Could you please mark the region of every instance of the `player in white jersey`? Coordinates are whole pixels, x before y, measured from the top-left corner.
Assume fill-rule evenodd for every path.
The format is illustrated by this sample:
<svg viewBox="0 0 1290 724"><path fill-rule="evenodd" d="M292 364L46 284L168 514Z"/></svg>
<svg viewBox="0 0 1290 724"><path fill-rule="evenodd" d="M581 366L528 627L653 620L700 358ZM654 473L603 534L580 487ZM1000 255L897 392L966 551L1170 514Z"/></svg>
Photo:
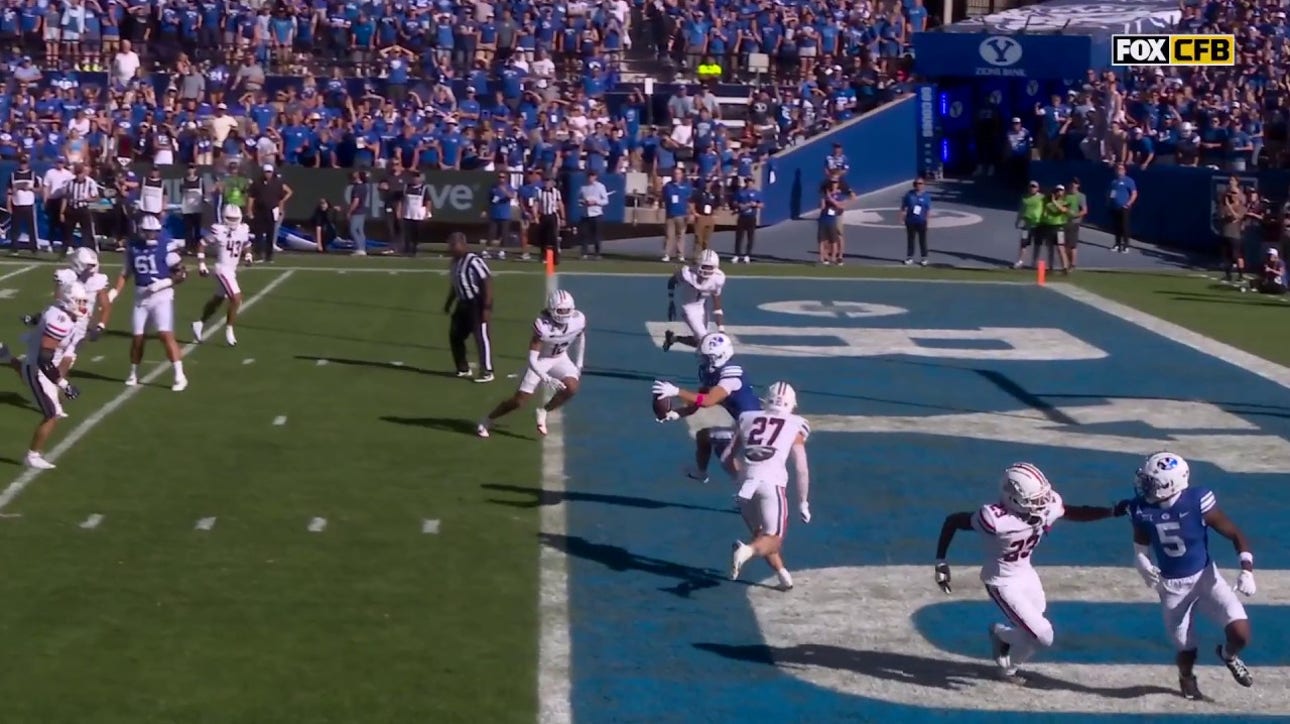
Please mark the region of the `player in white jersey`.
<svg viewBox="0 0 1290 724"><path fill-rule="evenodd" d="M804 524L811 522L809 469L805 447L810 431L807 421L794 413L797 403L795 390L786 382L774 382L769 388L761 410L744 412L737 420L735 438L724 459L728 469L740 483L737 499L741 514L753 538L751 543L735 542L732 555L731 579L737 580L743 566L754 557L764 557L779 579L781 591L792 589L793 582L781 556L789 515L786 491L789 479L787 464L792 458L797 484L798 511Z"/></svg>
<svg viewBox="0 0 1290 724"><path fill-rule="evenodd" d="M987 592L1006 617L1008 623L993 623L988 630L993 656L1003 680L1020 685L1026 684L1017 668L1040 650L1052 646L1055 630L1045 615L1047 603L1042 584L1031 562L1031 555L1043 536L1062 518L1076 522L1088 522L1126 514L1130 501L1122 501L1111 507L1087 506L1066 506L1040 470L1030 463L1018 462L1004 470L999 502L983 505L977 511L953 513L944 520L936 550L935 580L945 594L951 593L951 570L945 559L954 534L960 530L976 530L984 536L986 560L980 575Z"/></svg>
<svg viewBox="0 0 1290 724"><path fill-rule="evenodd" d="M188 385L179 348L174 333L174 286L184 281L187 275L180 254L185 242L181 240L161 240L161 223L155 216L144 215L138 223L138 237L132 240L126 251L123 267L113 289L109 291L109 300L115 301L129 277L134 279L134 306L132 310L132 338L130 351L131 367L124 384L131 386L138 385L138 367L142 360L147 330L150 324L163 344L175 376L171 389L176 392L183 391Z"/></svg>
<svg viewBox="0 0 1290 724"><path fill-rule="evenodd" d="M549 295L546 308L535 320L529 347L527 368L515 393L498 404L477 426L477 435L487 438L496 420L520 408L542 383L555 391L550 400L536 410L537 431L542 435L547 435L547 414L565 404L577 393L586 350L586 317L576 309L573 297L569 292L557 289ZM571 347L576 348L574 359L569 354Z"/></svg>
<svg viewBox="0 0 1290 724"><path fill-rule="evenodd" d="M666 331L663 346L665 352L677 343L697 348L699 343L708 333L708 299L712 302L712 314L717 324L717 331L724 332L724 311L722 305L722 294L726 277L719 267L719 256L715 251L708 249L700 253L694 265L680 269L669 279L668 286L669 301L667 315L669 322L674 321L677 315L676 295L679 288L682 297L680 307L681 315L690 330L689 335L678 335L670 330Z"/></svg>
<svg viewBox="0 0 1290 724"><path fill-rule="evenodd" d="M32 392L42 417L32 436L24 462L29 467L42 470L56 467L44 458L43 450L59 419L64 416L59 397L60 393L69 399L75 399L79 393L59 370L58 361L70 347L77 320L89 314L90 296L81 282L75 281L60 290L59 298L41 314L37 323L27 334L28 349L20 372Z"/></svg>
<svg viewBox="0 0 1290 724"><path fill-rule="evenodd" d="M243 222L241 209L233 205L226 205L223 210L222 221L212 225L197 254L200 275L204 277L213 273L206 263L206 246L216 246L216 258L213 271L217 284L214 294L204 306L199 320L191 323L195 342L200 342L205 324L215 313L223 302L227 300L225 335L228 346L236 346L237 342L234 327L243 298L237 278L238 265L250 244L250 227Z"/></svg>
<svg viewBox="0 0 1290 724"><path fill-rule="evenodd" d="M84 286L90 297L89 311L78 318L67 345L62 348L55 362L65 378L76 361L78 348L87 339L95 341L105 329L110 313L111 304L108 298L109 278L99 271L98 254L89 248L83 247L72 251L67 267L55 271L54 278L53 298L56 302L62 298L63 290L72 283L79 282ZM6 364L20 374L22 370L21 360L11 357L10 351L0 343L0 364ZM29 327L37 325L42 318L42 314L29 314L22 317L23 323ZM90 326L96 306L99 312L98 322Z"/></svg>

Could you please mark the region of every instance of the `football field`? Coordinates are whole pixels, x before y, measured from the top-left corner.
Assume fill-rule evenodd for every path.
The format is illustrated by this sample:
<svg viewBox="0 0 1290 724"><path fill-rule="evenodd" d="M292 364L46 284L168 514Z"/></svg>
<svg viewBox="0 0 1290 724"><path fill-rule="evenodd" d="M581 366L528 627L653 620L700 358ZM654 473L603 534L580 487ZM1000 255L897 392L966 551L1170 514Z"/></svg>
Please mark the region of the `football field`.
<svg viewBox="0 0 1290 724"><path fill-rule="evenodd" d="M1010 273L875 269L838 271L766 266L730 269L725 303L738 357L755 384L792 381L812 427L813 523L792 522L785 554L798 586L786 595L764 586L758 562L736 584L725 580L730 540L745 534L723 477L701 486L681 476L693 428L721 418L659 426L645 406L653 378L693 385L695 358L679 348L663 353L666 268L656 264L571 265L560 278L591 322L583 391L539 440L528 412L515 413L486 441L473 436L474 422L513 387L546 280L531 266L499 264L494 335L499 380L487 386L452 377L442 305L447 284L435 262L294 258L241 275L248 304L232 349L218 329L186 356L189 390L173 394L158 343L149 343L145 386L124 388L128 338L116 333L86 347L73 377L82 390L52 441L58 469L35 476L18 465L38 415L16 375L0 386L0 547L5 557L0 628L8 668L0 683L6 722L347 722L735 722L753 717L798 721L1072 721L1091 718L1283 720L1290 715L1290 552L1282 544L1290 454L1290 342L1283 333L1287 303L1213 288L1211 280L1184 275L1088 274L1043 288ZM1249 603L1256 639L1247 656L1257 687L1240 690L1211 654L1220 633L1203 623L1200 685L1217 703L1181 701L1157 607L1131 568L1127 522L1061 523L1037 552L1058 644L1035 659L1033 691L994 683L984 627L998 617L975 578L980 548L964 533L951 553L958 586L948 598L930 580L935 539L943 515L993 500L1001 467L1020 458L1039 464L1070 504L1106 504L1127 495L1140 457L1166 445L1192 460L1194 483L1207 485L1253 540L1261 590ZM48 300L51 266L18 261L0 264L0 339L13 344L22 332L16 318ZM213 283L194 277L178 289L180 340ZM1212 547L1221 568L1231 572L1236 556L1221 538ZM129 308L120 304L112 327L123 328Z"/></svg>

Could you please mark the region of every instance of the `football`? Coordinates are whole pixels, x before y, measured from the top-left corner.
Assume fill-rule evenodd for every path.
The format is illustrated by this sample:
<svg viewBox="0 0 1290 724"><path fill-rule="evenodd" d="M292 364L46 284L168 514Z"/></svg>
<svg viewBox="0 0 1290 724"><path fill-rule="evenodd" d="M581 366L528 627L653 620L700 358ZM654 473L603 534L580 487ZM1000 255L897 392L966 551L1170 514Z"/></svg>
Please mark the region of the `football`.
<svg viewBox="0 0 1290 724"><path fill-rule="evenodd" d="M661 420L673 409L672 404L672 399L670 398L654 395L652 395L653 407L653 411L656 419Z"/></svg>

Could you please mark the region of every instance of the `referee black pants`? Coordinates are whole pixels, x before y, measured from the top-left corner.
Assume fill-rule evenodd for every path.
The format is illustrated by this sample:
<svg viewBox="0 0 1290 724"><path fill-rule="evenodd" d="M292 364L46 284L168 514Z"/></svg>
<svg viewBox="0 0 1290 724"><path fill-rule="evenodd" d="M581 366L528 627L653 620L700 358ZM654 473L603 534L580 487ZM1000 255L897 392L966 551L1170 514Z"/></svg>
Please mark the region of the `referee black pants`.
<svg viewBox="0 0 1290 724"><path fill-rule="evenodd" d="M33 251L38 249L38 225L36 207L33 203L27 206L13 206L11 215L8 239L11 244L11 251L18 251L18 240L24 232L27 234Z"/></svg>
<svg viewBox="0 0 1290 724"><path fill-rule="evenodd" d="M480 374L491 374L493 370L489 325L484 319L484 304L481 298L476 300L458 300L451 316L449 345L456 369L460 373L468 373L469 369L466 350L466 339L473 335L478 349Z"/></svg>
<svg viewBox="0 0 1290 724"><path fill-rule="evenodd" d="M199 249L201 242L202 218L202 213L193 213L183 214L182 217L185 247L189 253L196 253Z"/></svg>
<svg viewBox="0 0 1290 724"><path fill-rule="evenodd" d="M72 247L75 234L79 230L81 237L76 247L84 247L99 251L93 213L89 207L67 208L64 215L63 234L64 248L65 252Z"/></svg>
<svg viewBox="0 0 1290 724"><path fill-rule="evenodd" d="M559 216L555 214L544 214L539 217L538 226L538 243L543 253L543 259L549 249L551 253L554 266L558 266L560 259L560 231Z"/></svg>
<svg viewBox="0 0 1290 724"><path fill-rule="evenodd" d="M54 198L46 201L44 205L49 228L48 231L51 245L57 242L61 242L65 239L63 233L64 222L60 220L62 214L64 198Z"/></svg>

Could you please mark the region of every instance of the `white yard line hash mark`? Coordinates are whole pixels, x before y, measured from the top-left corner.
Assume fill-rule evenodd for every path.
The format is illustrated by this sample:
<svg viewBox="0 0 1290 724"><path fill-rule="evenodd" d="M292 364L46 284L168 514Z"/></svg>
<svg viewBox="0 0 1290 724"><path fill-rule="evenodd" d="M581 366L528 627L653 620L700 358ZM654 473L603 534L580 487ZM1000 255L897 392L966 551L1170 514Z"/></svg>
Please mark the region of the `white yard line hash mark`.
<svg viewBox="0 0 1290 724"><path fill-rule="evenodd" d="M284 426L288 420L287 416L278 416L274 418L272 425L276 426Z"/></svg>
<svg viewBox="0 0 1290 724"><path fill-rule="evenodd" d="M93 357L91 360L92 363L97 363L102 362L105 358L105 356L101 355L100 355Z"/></svg>
<svg viewBox="0 0 1290 724"><path fill-rule="evenodd" d="M243 360L242 364L245 365L250 365L254 363L256 359L252 358L247 358Z"/></svg>
<svg viewBox="0 0 1290 724"><path fill-rule="evenodd" d="M325 359L318 359L316 362L316 366L325 366L329 364L329 360Z"/></svg>
<svg viewBox="0 0 1290 724"><path fill-rule="evenodd" d="M170 369L171 365L167 363L152 370L140 380L140 385L127 387L88 416L44 456L51 462L56 462L114 412ZM45 471L31 468L18 475L0 494L0 511L10 504ZM287 270L271 281L263 288L245 301L241 308L243 314L270 294L295 273L291 270ZM202 336L202 340L207 339L224 327L225 321L221 319L208 326ZM184 358L199 347L198 343L194 342L183 347L181 353Z"/></svg>
<svg viewBox="0 0 1290 724"><path fill-rule="evenodd" d="M198 531L211 531L215 525L217 518L215 517L203 517L196 522L194 529Z"/></svg>
<svg viewBox="0 0 1290 724"><path fill-rule="evenodd" d="M392 360L391 365L395 367L400 367L404 366L405 363L401 361L393 361Z"/></svg>
<svg viewBox="0 0 1290 724"><path fill-rule="evenodd" d="M36 268L42 265L36 264L30 264L17 269L17 270L0 275L0 282L19 276Z"/></svg>
<svg viewBox="0 0 1290 724"><path fill-rule="evenodd" d="M437 535L440 531L440 520L436 519L426 519L422 521L421 533L429 535Z"/></svg>
<svg viewBox="0 0 1290 724"><path fill-rule="evenodd" d="M327 525L327 519L320 517L313 517L309 523L307 528L308 532L315 533L320 533L324 531Z"/></svg>
<svg viewBox="0 0 1290 724"><path fill-rule="evenodd" d="M95 513L88 516L79 526L81 529L90 530L96 529L100 525L104 518L103 515Z"/></svg>

